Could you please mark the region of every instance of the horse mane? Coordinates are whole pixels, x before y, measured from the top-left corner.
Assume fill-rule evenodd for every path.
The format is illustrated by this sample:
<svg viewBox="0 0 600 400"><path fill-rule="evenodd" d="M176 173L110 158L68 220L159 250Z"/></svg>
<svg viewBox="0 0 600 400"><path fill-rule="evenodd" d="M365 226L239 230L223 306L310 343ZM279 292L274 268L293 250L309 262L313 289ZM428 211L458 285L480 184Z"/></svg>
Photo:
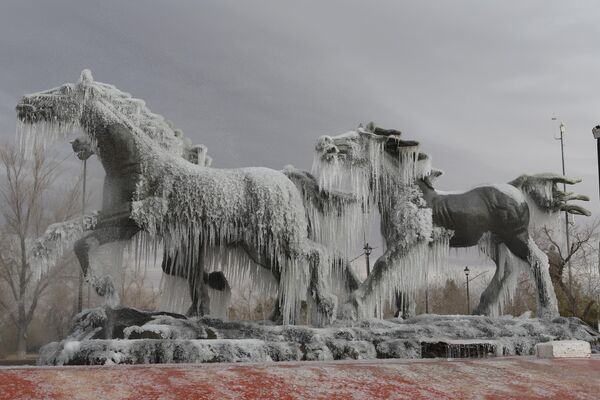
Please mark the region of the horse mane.
<svg viewBox="0 0 600 400"><path fill-rule="evenodd" d="M126 120L116 122L126 122L131 128L137 128L163 149L170 153L181 155L192 146L189 139L184 138L182 131L174 128L171 122L167 120L161 115L152 112L146 104L144 100L132 97L134 96L117 88L113 85L95 81L92 80L89 71L85 70L82 74L81 84L83 84L85 89L90 90L93 96L103 100L104 106L112 106L115 116ZM109 120L114 119L109 116L102 116ZM89 73L89 77L85 76Z"/></svg>

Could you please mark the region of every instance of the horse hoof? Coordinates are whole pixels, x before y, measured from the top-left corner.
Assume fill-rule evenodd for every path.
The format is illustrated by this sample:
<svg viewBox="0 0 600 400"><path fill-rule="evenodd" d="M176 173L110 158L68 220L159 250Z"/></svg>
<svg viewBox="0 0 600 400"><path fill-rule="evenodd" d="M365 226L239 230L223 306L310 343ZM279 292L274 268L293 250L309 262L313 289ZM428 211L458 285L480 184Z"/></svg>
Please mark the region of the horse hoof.
<svg viewBox="0 0 600 400"><path fill-rule="evenodd" d="M356 302L352 301L350 301L345 303L339 308L338 317L339 319L344 320L357 320L359 315L358 308Z"/></svg>
<svg viewBox="0 0 600 400"><path fill-rule="evenodd" d="M280 325L284 324L283 323L283 317L279 309L278 308L274 310L273 311L269 316L268 319L269 320L275 324Z"/></svg>
<svg viewBox="0 0 600 400"><path fill-rule="evenodd" d="M115 289L111 279L109 277L105 277L101 279L92 280L93 286L98 296L103 297L107 296L111 296L115 293Z"/></svg>
<svg viewBox="0 0 600 400"><path fill-rule="evenodd" d="M337 296L333 295L327 296L322 296L317 306L319 314L320 324L331 324L335 319L337 311L338 305L338 301Z"/></svg>
<svg viewBox="0 0 600 400"><path fill-rule="evenodd" d="M538 318L542 319L551 320L561 316L558 311L559 310L552 309L542 308L538 310L537 314Z"/></svg>

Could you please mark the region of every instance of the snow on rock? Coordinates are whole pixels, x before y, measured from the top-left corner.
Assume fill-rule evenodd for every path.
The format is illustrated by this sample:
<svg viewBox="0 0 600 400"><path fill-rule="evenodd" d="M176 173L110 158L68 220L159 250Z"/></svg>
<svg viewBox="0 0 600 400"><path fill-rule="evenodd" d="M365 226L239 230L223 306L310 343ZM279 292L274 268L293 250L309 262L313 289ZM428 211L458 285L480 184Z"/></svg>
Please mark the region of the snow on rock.
<svg viewBox="0 0 600 400"><path fill-rule="evenodd" d="M95 309L84 311L76 317L70 334L64 341L47 344L40 352L39 365L130 363L205 362L253 362L272 361L407 358L444 357L482 357L506 355L534 355L536 344L557 340L582 340L590 345L594 352L600 351L600 334L575 318L557 318L552 320L505 317L423 315L406 320L396 319L385 320L337 321L327 328L286 325L274 325L269 322L226 321L209 317L194 318L128 309Z"/></svg>

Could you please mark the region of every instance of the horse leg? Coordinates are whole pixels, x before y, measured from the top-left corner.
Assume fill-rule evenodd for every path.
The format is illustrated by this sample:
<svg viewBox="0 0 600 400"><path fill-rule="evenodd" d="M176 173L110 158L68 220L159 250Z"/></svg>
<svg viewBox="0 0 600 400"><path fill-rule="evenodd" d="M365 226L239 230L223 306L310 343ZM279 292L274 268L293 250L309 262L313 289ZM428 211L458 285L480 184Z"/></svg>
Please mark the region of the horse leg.
<svg viewBox="0 0 600 400"><path fill-rule="evenodd" d="M165 274L178 277L186 280L189 284L190 296L192 302L186 314L187 316L205 315L210 306L210 297L207 291L197 286L198 284L202 284L208 288L221 292L230 291L229 283L222 271L206 272L204 266L199 263L195 269L190 262L182 266L177 265L177 260L181 252L180 250L176 250L173 255L169 255L169 252L165 249L163 253L163 259L161 265L162 270ZM201 300L207 296L209 298L205 301ZM204 251L200 248L201 255ZM200 275L202 278L201 282L199 279ZM201 261L204 262L204 256Z"/></svg>
<svg viewBox="0 0 600 400"><path fill-rule="evenodd" d="M394 318L400 318L405 319L410 318L416 316L416 304L415 299L409 299L409 295L401 291L395 291L395 302L396 310L394 314Z"/></svg>
<svg viewBox="0 0 600 400"><path fill-rule="evenodd" d="M328 323L333 321L337 307L337 298L329 292L329 287L325 283L322 272L321 263L328 259L325 254L316 243L309 242L308 246L288 249L284 254L295 254L294 259L285 261L291 263L286 267L281 265L267 255L263 254L247 243L240 243L245 252L256 264L270 270L279 284L279 295L269 319L278 323L294 323L299 313L299 304L286 303L292 301L297 301L300 297L297 293L292 294L285 292L293 290L297 292L299 287L302 292L302 278L297 281L289 274L302 273L303 264L308 262L309 268L307 272L308 289L315 303L316 317L315 315L316 324ZM295 282L288 282L289 278ZM308 252L304 247L309 247ZM288 310L285 314L283 310ZM288 283L287 285L282 280Z"/></svg>
<svg viewBox="0 0 600 400"><path fill-rule="evenodd" d="M308 257L310 272L309 291L309 297L314 303L314 312L311 317L311 324L319 326L330 324L334 321L337 312L338 302L337 296L333 294L324 274L323 263L329 262L328 258L323 250L319 246L315 244ZM348 279L347 283L350 287L353 284L352 279Z"/></svg>
<svg viewBox="0 0 600 400"><path fill-rule="evenodd" d="M382 283L382 272L389 269L389 262L388 260L389 250L380 257L376 261L371 272L365 281L363 281L359 288L354 291L348 301L341 307L340 314L342 319L347 319L354 320L364 318L372 318L374 315L374 310L371 306L369 309L365 309L364 304L367 298L375 291L375 287Z"/></svg>
<svg viewBox="0 0 600 400"><path fill-rule="evenodd" d="M192 251L188 256L188 260L192 266L192 271L188 271L188 277L187 277L191 300L191 304L185 316L201 316L210 314L210 300L207 286L204 281L204 245L199 245L197 257Z"/></svg>
<svg viewBox="0 0 600 400"><path fill-rule="evenodd" d="M88 273L90 263L89 256L90 251L97 249L101 245L117 241L124 241L130 239L141 230L133 220L127 219L123 223L119 224L105 226L101 225L96 229L75 242L74 247L74 251L82 269L84 276ZM99 283L94 281L95 290L100 296L104 296L108 292L114 290L108 282Z"/></svg>
<svg viewBox="0 0 600 400"><path fill-rule="evenodd" d="M513 276L515 272L513 267L500 252L505 250L497 237L492 240L493 246L493 252L489 255L496 265L496 269L494 275L485 290L482 292L478 306L473 311L473 315L479 315L494 316L499 314L502 304L500 304L502 293L507 290L507 283Z"/></svg>
<svg viewBox="0 0 600 400"><path fill-rule="evenodd" d="M530 266L530 273L536 283L537 293L537 316L543 318L555 318L559 315L556 297L549 272L549 265L547 256L539 249L535 243L529 236L527 231L518 235L509 237L506 244L510 251Z"/></svg>
<svg viewBox="0 0 600 400"><path fill-rule="evenodd" d="M394 249L388 249L382 256L378 258L366 280L362 283L358 289L353 292L350 300L342 307L341 311L342 317L346 319L371 318L376 315L381 316L383 311L377 307L377 303L373 304L376 298L389 295L393 299L396 292L402 291L403 287L397 287L389 280L394 278L390 274L396 275L396 278L403 273L403 269L402 260L409 254L409 250L419 243L412 243L412 244ZM382 287L388 287L394 293L381 293ZM400 268L399 272L393 270Z"/></svg>
<svg viewBox="0 0 600 400"><path fill-rule="evenodd" d="M279 267L276 263L274 264L270 257L258 251L247 243L242 242L231 245L240 245L251 260L256 264L271 271L276 281L280 282L281 275L279 269ZM280 299L279 296L276 300L272 311L268 318L270 320L281 325L283 322L283 317L280 305Z"/></svg>

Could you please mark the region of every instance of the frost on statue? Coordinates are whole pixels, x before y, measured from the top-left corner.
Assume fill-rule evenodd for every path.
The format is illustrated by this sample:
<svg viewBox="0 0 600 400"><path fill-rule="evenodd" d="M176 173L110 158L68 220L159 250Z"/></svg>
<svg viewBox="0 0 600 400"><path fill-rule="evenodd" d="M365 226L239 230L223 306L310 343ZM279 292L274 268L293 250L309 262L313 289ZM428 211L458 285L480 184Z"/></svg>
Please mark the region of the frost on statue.
<svg viewBox="0 0 600 400"><path fill-rule="evenodd" d="M136 99L110 85L94 81L89 70L84 70L77 84L67 84L47 91L24 96L17 108L22 143L27 149L43 140L65 136L77 125L82 128L106 172L103 195L103 205L93 229L75 243L75 251L82 268L100 293L114 292L109 282L94 278L94 271L90 271L89 253L105 243L129 240L135 236L139 247L154 252L162 244L165 250L166 270L175 275L186 277L194 289L198 306L193 311L206 312L209 299L203 282L204 256L207 248L242 249L244 256L274 273L279 284L279 300L277 309L284 324L297 322L301 301L309 294L314 307L314 323L328 323L336 316L337 299L328 288L327 279L334 264L325 248L308 237L308 223L303 197L297 187L284 173L264 168L216 169L207 167L205 148L195 148L161 116L152 113L142 100ZM231 270L243 267L239 257L231 257Z"/></svg>
<svg viewBox="0 0 600 400"><path fill-rule="evenodd" d="M73 327L65 340L48 344L41 349L38 365L90 365L169 363L245 362L297 361L304 360L317 361L353 359L493 357L503 355L534 355L536 344L553 340L581 340L596 353L600 344L600 335L577 318L537 319L507 316L498 318L458 315L424 315L408 319L348 321L336 321L327 328L275 325L263 322L226 321L209 317L191 318L165 313L150 313L126 308L86 310L75 317Z"/></svg>
<svg viewBox="0 0 600 400"><path fill-rule="evenodd" d="M334 137L322 136L317 144L313 171L319 178L320 186L329 190L345 188L358 196L364 209L377 209L381 217L381 231L386 245L384 254L376 261L372 272L354 293L344 309L348 314L362 318L382 315L384 305L400 298L400 307L407 307L401 303L408 298L413 305L416 289L425 286L427 276L439 274L448 247L468 247L477 245L496 262L496 272L489 285L482 295L476 314L499 315L506 299L514 292L519 271L527 272L537 285L538 316L549 318L558 316L557 302L549 273L547 257L529 236L530 210L535 210L534 216L557 216L559 211L588 216L590 212L577 205L569 204L569 200L588 200L586 196L570 194L558 190L558 183L573 184L580 181L553 174L524 175L509 183L477 187L464 193L449 194L436 191L431 182L442 173L431 167L430 157L420 151L419 142L402 139L400 131L379 128L371 124Z"/></svg>
<svg viewBox="0 0 600 400"><path fill-rule="evenodd" d="M265 168L213 169L205 146L193 145L164 118L149 111L144 102L109 85L95 81L86 69L78 82L23 97L17 108L22 144L27 149L51 139L66 136L77 125L86 135L71 144L80 158L96 154L106 171L102 210L85 219L85 232L81 224L72 221L51 227L37 243L33 253L39 268L49 268L73 242L78 259L99 293L114 294L112 281L98 277L90 264L90 253L103 244L134 239L137 247L147 254L164 249L162 269L169 274L187 279L192 301L188 315L211 314L209 291L223 314L229 295L229 281L238 286L252 284L256 290L271 291L274 278L278 299L272 318L286 324L298 322L300 305L305 299L310 307L311 322L315 325L329 324L337 317L356 319L382 317L386 302L414 311L414 294L430 277L441 274L449 248L479 245L497 264L496 272L476 311L488 315L499 315L505 300L514 290L518 270L528 271L538 287L538 315L549 318L558 314L546 258L529 237L530 217L555 215L562 210L577 214L588 214L587 210L567 202L586 198L559 191L557 183L578 183L559 174L525 175L508 184L483 186L461 194L447 194L434 190L433 181L442 172L432 168L430 157L420 151L419 142L402 139L400 131L368 125L335 137L324 136L317 142L312 174L289 167L280 172ZM385 251L363 283L350 270L348 261L368 231L374 214L379 212ZM224 274L211 269L221 263Z"/></svg>

